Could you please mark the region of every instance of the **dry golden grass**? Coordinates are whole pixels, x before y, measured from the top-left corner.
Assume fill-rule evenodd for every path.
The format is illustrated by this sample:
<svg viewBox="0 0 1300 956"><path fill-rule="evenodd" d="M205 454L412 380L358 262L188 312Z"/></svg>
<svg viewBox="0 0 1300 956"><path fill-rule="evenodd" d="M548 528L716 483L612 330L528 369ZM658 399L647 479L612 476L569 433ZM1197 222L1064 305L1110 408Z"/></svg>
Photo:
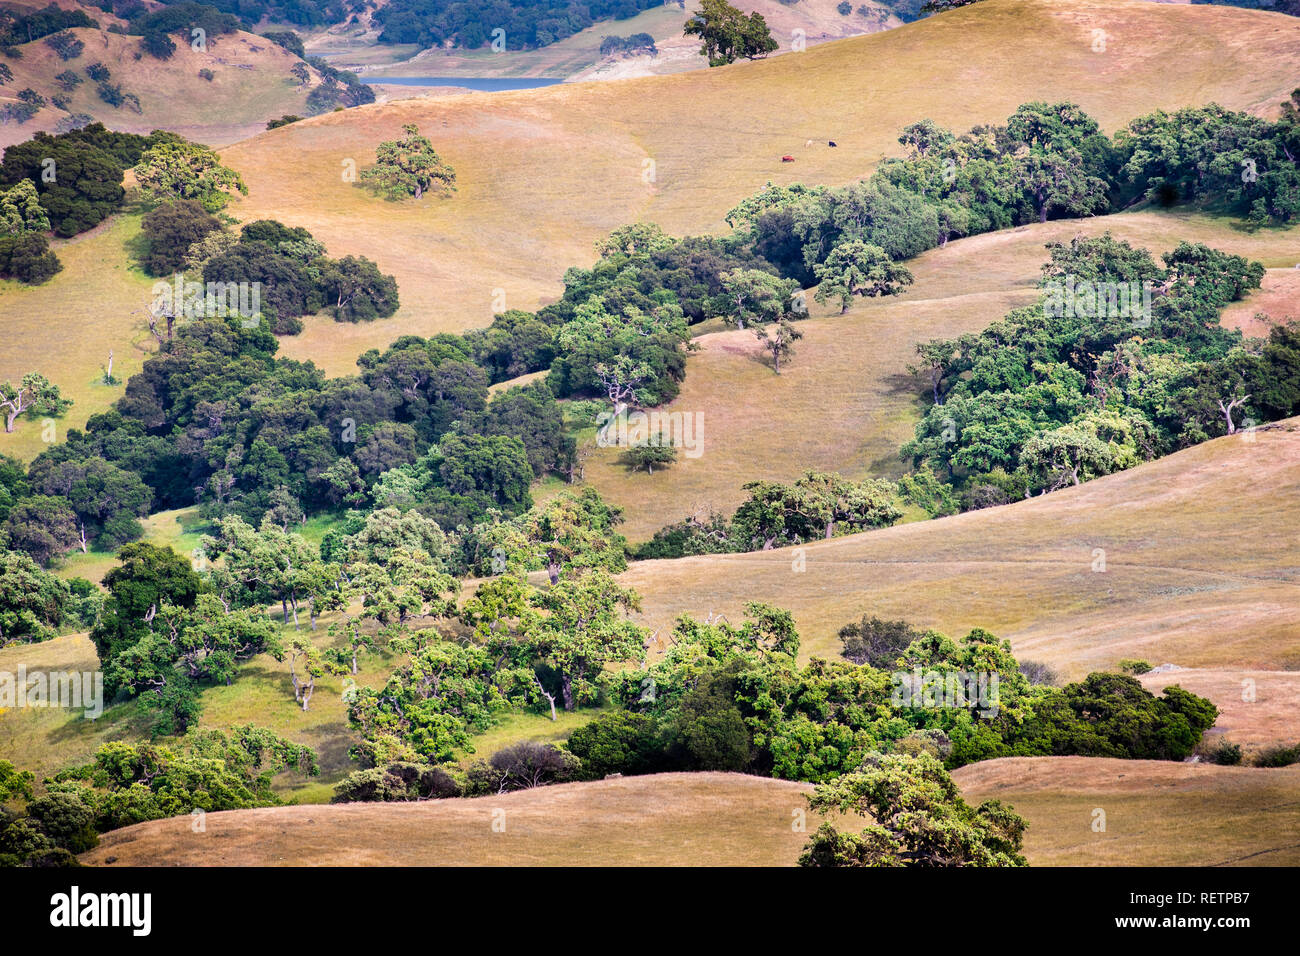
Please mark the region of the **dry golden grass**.
<svg viewBox="0 0 1300 956"><path fill-rule="evenodd" d="M205 833L193 833L189 817L145 823L104 835L99 847L80 857L88 865L140 866L567 865L792 865L808 835L793 828L811 786L743 775L706 773L659 775L563 785L499 796L398 805L297 806L207 814ZM971 765L953 773L967 800L1002 799L1029 821L1025 847L1031 865L1294 865L1299 862L1300 768L1265 770L1167 762L1074 758L1013 758ZM1105 810L1106 831L1091 831L1096 808ZM814 829L819 819L809 814L805 827ZM504 832L493 831L493 820L504 821Z"/></svg>
<svg viewBox="0 0 1300 956"><path fill-rule="evenodd" d="M207 52L194 51L188 42L178 42L175 54L165 62L148 55L135 60L140 38L106 32L109 24L123 22L93 7L87 10L104 29L78 28L71 31L86 45L80 57L64 62L43 40L22 45L23 58L9 62L16 78L0 90L0 105L14 98L17 91L30 86L48 98L62 91L54 76L70 68L86 79L69 95L71 113L86 113L113 129L143 134L162 127L211 145L225 145L263 130L267 120L288 113L304 114L307 90L299 88L289 72L298 59L282 48L254 34L241 31L207 39ZM101 61L111 69L111 83L139 97L141 111L111 106L98 97L94 82L84 77L86 66ZM27 140L38 130L52 131L60 118L69 115L50 105L25 124L0 125L0 147ZM198 76L201 69L210 69L215 76L211 82Z"/></svg>
<svg viewBox="0 0 1300 956"><path fill-rule="evenodd" d="M1272 324L1300 320L1300 267L1270 269L1266 273L1260 289L1243 301L1232 305L1221 315L1221 323L1228 327L1240 329L1247 336L1266 337Z"/></svg>
<svg viewBox="0 0 1300 956"><path fill-rule="evenodd" d="M1159 255L1183 240L1201 242L1272 265L1291 264L1300 249L1300 227L1245 232L1222 219L1191 213L1142 212L1029 226L952 242L909 263L917 281L903 296L857 303L846 315L831 314L810 300L813 317L798 326L805 336L781 376L775 375L750 331L717 332L699 337L700 352L690 358L682 394L663 410L693 415L702 433L701 454L653 474L631 473L620 463L621 449L594 449L585 467L585 480L626 509L624 532L634 543L645 540L666 523L713 509L728 515L744 498L743 483L759 478L790 481L807 468L840 472L851 477L899 475L906 466L896 455L929 401L923 385L906 373L918 342L981 330L1013 308L1033 302L1047 243L1108 232ZM1253 320L1257 312L1269 313L1280 322L1290 311L1300 316L1296 270L1277 268L1267 274L1264 289L1235 307L1226 320L1252 334L1266 334L1265 324Z"/></svg>
<svg viewBox="0 0 1300 956"><path fill-rule="evenodd" d="M722 231L724 211L768 180L845 183L868 174L881 156L896 154L898 129L924 115L957 128L1003 119L1021 102L1036 98L1073 98L1111 129L1146 111L1214 100L1236 108L1271 110L1290 89L1273 65L1300 57L1300 24L1293 18L1223 7L1171 7L1131 0L1117 3L987 0L970 8L870 36L827 43L799 54L668 77L571 84L544 90L412 99L330 114L253 137L223 151L224 158L244 174L253 192L230 210L242 219L269 216L312 229L334 255L365 254L399 278L403 307L392 320L352 326L312 317L303 335L283 340L285 355L312 359L333 374L351 374L358 354L406 335L487 325L499 289L507 307L531 308L558 295L564 268L592 261L594 240L631 220L651 218L677 234ZM149 340L138 311L147 305L149 282L129 268L123 244L139 227L121 219L58 249L66 270L35 290L0 282L0 309L19 323L0 359L0 378L40 368L78 402L60 427L78 426L120 394L93 384L111 347L121 376L136 370ZM343 160L369 163L377 142L394 137L408 120L418 123L457 168L461 190L451 199L392 205L343 181ZM826 383L853 391L850 407L890 433L849 439L848 449L815 448L808 462L853 472L890 453L914 416L906 395L827 376ZM1016 301L1041 252L1034 240L1002 270L1001 256L978 263L977 290L1009 293L958 307L932 305L925 333L979 326ZM905 335L821 342L813 324L797 365L809 367L819 354L894 376L912 344ZM708 353L696 358L688 389L717 374L746 389L745 402L780 390L774 376L742 354L738 368L721 371ZM687 467L680 470L682 502L734 502L741 472L729 471L722 429L734 423L716 418L716 482L693 488ZM972 291L970 275L935 258L935 268L893 310ZM1276 233L1240 237L1278 267L1294 265ZM0 451L29 458L43 446L26 422L19 435L0 437ZM1156 249L1173 246L1188 223L1174 217L1145 227ZM1142 36L1141 44L1113 42L1105 53L1093 53L1090 30L1094 23L1121 38ZM192 123L239 121L218 105ZM649 536L653 522L633 515L632 537ZM971 249L993 249L1006 238L979 237ZM1207 222L1202 234L1232 238L1230 229ZM203 87L176 102L210 103ZM962 64L956 74L936 74L936 64ZM654 182L644 182L645 160L654 160ZM954 260L962 254L958 242L942 252ZM64 315L76 316L77 331L69 335ZM918 85L917 78L937 75L945 81ZM796 164L780 164L783 153L796 154Z"/></svg>
<svg viewBox="0 0 1300 956"><path fill-rule="evenodd" d="M1000 798L1029 821L1024 850L1031 865L1160 866L1300 866L1300 766L1273 770L1172 762L1063 757L998 759L963 767L952 774L969 802ZM1105 811L1105 832L1093 832L1094 810Z"/></svg>
<svg viewBox="0 0 1300 956"><path fill-rule="evenodd" d="M109 708L98 719L89 719L63 708L18 708L0 709L0 759L8 760L20 768L34 772L38 781L68 766L86 762L103 743L114 740L147 738L149 719L138 714L134 704L125 707ZM0 670L16 673L20 666L32 671L86 673L100 670L95 647L84 634L77 634L34 645L12 645L0 651Z"/></svg>
<svg viewBox="0 0 1300 956"><path fill-rule="evenodd" d="M104 835L99 847L81 857L84 863L103 866L111 856L117 866L394 865L402 866L537 865L556 866L671 865L792 866L808 835L793 828L795 812L806 808L807 785L735 774L705 773L626 778L556 786L498 796L397 805L303 806L207 814L205 833L192 834L188 817L146 823ZM494 819L504 821L504 832L493 831Z"/></svg>
<svg viewBox="0 0 1300 956"><path fill-rule="evenodd" d="M152 280L144 276L127 251L126 244L140 234L140 215L118 215L76 238L51 243L65 268L46 283L35 287L0 279L0 313L4 318L5 347L0 350L0 380L18 381L29 371L40 371L76 403L63 418L55 420L54 440L62 441L68 427L81 427L90 415L104 411L124 393L124 384L156 347L142 314L149 304ZM46 437L41 421L22 417L11 434L0 433L0 452L29 461L44 449ZM102 384L102 366L107 365L110 349L113 353L113 373L122 385L109 386Z"/></svg>
<svg viewBox="0 0 1300 956"><path fill-rule="evenodd" d="M1300 744L1300 671L1263 671L1247 669L1184 669L1176 671L1144 675L1138 678L1148 690L1157 694L1167 687L1175 684L1214 702L1221 712L1209 734L1211 741L1218 738L1237 744L1247 753L1271 746Z"/></svg>
<svg viewBox="0 0 1300 956"><path fill-rule="evenodd" d="M724 211L769 180L843 183L867 175L881 157L898 153L898 130L925 116L956 128L1005 119L1021 101L1072 98L1111 129L1151 109L1218 101L1235 108L1272 112L1295 83L1273 66L1300 57L1300 24L1290 17L1229 8L1088 0L1067 5L1046 0L986 0L978 5L881 33L823 44L802 53L691 73L505 93L403 100L324 116L257 136L223 151L224 159L247 176L252 194L231 210L240 217L274 216L308 228L336 254L366 254L399 278L403 307L391 321L347 327L319 317L284 347L294 357L310 357L334 373L349 372L358 353L406 333L423 334L486 325L497 289L508 307L531 308L558 294L564 268L592 260L594 240L630 220L651 219L675 234L720 230ZM457 170L460 191L451 198L396 204L381 202L342 179L343 162L370 163L377 142L395 137L406 122L417 123ZM1092 52L1092 29L1113 35L1106 52ZM643 177L645 161L654 161L652 182Z"/></svg>
<svg viewBox="0 0 1300 956"><path fill-rule="evenodd" d="M810 544L803 549L806 570L797 571L798 549L637 563L622 578L643 595L645 621L661 629L680 613L723 613L738 621L746 600L765 600L791 609L804 641L804 655L836 656L838 628L865 613L906 620L958 636L979 625L1010 639L1018 658L1044 661L1073 679L1131 657L1208 669L1294 670L1300 668L1300 580L1295 533L1300 521L1300 419L1210 442L1122 473L1012 505ZM1101 549L1106 571L1093 571Z"/></svg>

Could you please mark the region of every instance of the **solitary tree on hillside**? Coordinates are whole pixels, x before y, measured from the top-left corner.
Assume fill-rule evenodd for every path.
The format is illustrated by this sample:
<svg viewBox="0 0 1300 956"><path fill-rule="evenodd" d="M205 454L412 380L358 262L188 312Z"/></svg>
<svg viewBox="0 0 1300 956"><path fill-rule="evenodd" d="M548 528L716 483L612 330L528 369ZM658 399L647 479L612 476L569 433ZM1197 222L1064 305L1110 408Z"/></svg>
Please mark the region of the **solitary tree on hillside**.
<svg viewBox="0 0 1300 956"><path fill-rule="evenodd" d="M774 334L769 334L768 326L762 326L754 329L755 334L765 351L772 356L774 371L780 375L782 360L787 360L794 355L793 342L803 337L803 333L796 329L788 319L783 317L775 323Z"/></svg>
<svg viewBox="0 0 1300 956"><path fill-rule="evenodd" d="M762 57L776 50L778 46L761 14L755 12L746 17L740 10L723 0L703 0L702 7L685 25L684 35L701 37L701 54L708 58L711 67L733 63L739 57L754 59Z"/></svg>
<svg viewBox="0 0 1300 956"><path fill-rule="evenodd" d="M381 142L378 147L376 163L362 171L360 181L387 199L396 200L412 197L419 199L428 191L444 194L456 191L454 169L438 155L429 139L420 135L417 125L407 123L402 127L406 135L399 140Z"/></svg>

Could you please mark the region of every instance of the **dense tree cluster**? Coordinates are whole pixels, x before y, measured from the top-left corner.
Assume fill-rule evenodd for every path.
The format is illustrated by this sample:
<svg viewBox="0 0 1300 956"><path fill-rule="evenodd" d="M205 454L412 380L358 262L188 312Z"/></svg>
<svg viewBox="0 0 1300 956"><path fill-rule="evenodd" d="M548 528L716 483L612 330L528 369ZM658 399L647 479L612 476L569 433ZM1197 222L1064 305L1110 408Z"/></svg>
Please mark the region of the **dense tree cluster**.
<svg viewBox="0 0 1300 956"><path fill-rule="evenodd" d="M257 526L270 511L304 514L368 505L420 510L449 529L483 520L493 511L509 517L530 508L529 485L548 472L566 472L575 450L554 395L543 381L489 395L493 374L478 361L488 344L486 335L399 338L388 350L361 356L358 376L327 380L312 364L279 359L268 326L234 316L181 322L159 334L160 349L129 382L115 409L96 416L36 458L14 499L21 513L8 517L11 545L47 563L74 545L113 547L138 535L141 514L200 502L213 520L232 513ZM392 283L364 259L327 260L307 232L262 221L246 225L236 243L201 265L208 282L261 281L264 315L289 315L327 305L345 319L393 310ZM24 405L64 401L33 377ZM176 254L163 232L148 228L152 252ZM176 210L165 205L149 215L168 223ZM204 219L191 207L182 224Z"/></svg>
<svg viewBox="0 0 1300 956"><path fill-rule="evenodd" d="M570 747L583 760L596 759L602 772L647 772L645 768L743 771L822 783L855 770L873 753L930 753L949 768L999 756L1054 754L1181 760L1191 753L1218 715L1212 704L1175 686L1154 697L1130 676L1098 673L1064 688L1029 684L1009 650L1009 644L978 628L958 643L934 631L923 632L881 667L815 659L801 667L795 660L800 642L788 612L752 603L747 621L738 627L723 621L678 620L666 653L647 666L623 668L612 677L614 699L629 712L649 718L652 723L617 715L601 716L571 740ZM981 701L967 682L970 674L996 675L995 690ZM899 700L898 687L915 673L925 681ZM950 693L944 706L920 705L926 693ZM623 753L628 762L620 766L607 756Z"/></svg>
<svg viewBox="0 0 1300 956"><path fill-rule="evenodd" d="M147 151L165 144L176 146L185 142L179 136L161 131L146 136L108 131L101 123L95 123L54 135L39 131L33 139L6 148L0 167L0 276L11 276L27 283L44 282L62 267L50 250L46 230L62 238L85 232L119 210L126 195L122 183L125 171L138 163Z"/></svg>
<svg viewBox="0 0 1300 956"><path fill-rule="evenodd" d="M216 37L238 31L241 26L239 18L231 14L222 12L213 5L186 1L172 3L147 12L143 11L129 19L127 30L130 34L141 36L144 49L158 59L169 59L176 49L170 35L180 35L184 43L189 44L194 30L202 30L206 42L215 43Z"/></svg>
<svg viewBox="0 0 1300 956"><path fill-rule="evenodd" d="M633 56L647 53L653 56L657 56L658 52L654 39L650 34L641 32L629 35L625 37L617 36L603 36L600 48L601 55L607 57L616 55L625 56Z"/></svg>
<svg viewBox="0 0 1300 956"><path fill-rule="evenodd" d="M294 73L305 83L309 77L308 64L321 78L321 83L308 94L307 105L309 115L317 115L337 109L364 105L375 101L374 89L363 81L354 73L333 67L321 57L307 57L305 64L297 64Z"/></svg>
<svg viewBox="0 0 1300 956"><path fill-rule="evenodd" d="M316 756L310 748L297 745L263 728L247 725L232 728L229 733L217 730L195 731L172 746L136 745L118 741L102 744L90 763L62 771L49 780L40 795L34 794L32 773L16 771L10 763L0 760L0 804L20 798L27 801L22 813L0 806L0 866L76 866L75 855L97 846L99 833L141 822L200 811L205 812L280 805L283 801L272 791L271 778L287 771L311 777L320 774Z"/></svg>
<svg viewBox="0 0 1300 956"><path fill-rule="evenodd" d="M889 481L869 478L855 483L837 474L809 471L793 482L755 481L742 486L749 495L729 520L720 514L694 515L662 529L635 551L639 559L685 557L690 555L754 551L799 544L892 525L902 517L897 486Z"/></svg>
<svg viewBox="0 0 1300 956"><path fill-rule="evenodd" d="M1266 341L1248 339L1217 324L1220 310L1260 284L1262 266L1197 244L1183 243L1156 262L1148 252L1107 236L1051 244L1042 279L1048 291L1039 305L1018 310L982 332L920 345L915 370L927 378L934 403L902 452L922 469L906 490L919 490L915 502L934 514L951 512L955 500L967 508L983 507L1079 483L1211 438L1300 412L1300 326L1276 326ZM1070 282L1079 290L1112 287L1147 290L1148 312L1087 305L1061 309L1051 298Z"/></svg>
<svg viewBox="0 0 1300 956"><path fill-rule="evenodd" d="M0 647L13 643L28 643L48 640L63 631L89 628L96 622L103 599L102 592L88 581L76 577L67 582L44 570L24 552L4 551L0 553Z"/></svg>

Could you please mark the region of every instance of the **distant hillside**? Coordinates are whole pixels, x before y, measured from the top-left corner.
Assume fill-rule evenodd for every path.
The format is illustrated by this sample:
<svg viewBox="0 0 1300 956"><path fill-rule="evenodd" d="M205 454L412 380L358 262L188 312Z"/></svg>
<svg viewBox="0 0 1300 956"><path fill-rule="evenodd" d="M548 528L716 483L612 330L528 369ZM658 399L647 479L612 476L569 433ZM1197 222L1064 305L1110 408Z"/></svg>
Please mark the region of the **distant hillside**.
<svg viewBox="0 0 1300 956"><path fill-rule="evenodd" d="M162 127L212 145L224 145L263 130L267 121L289 113L305 115L307 95L321 80L314 72L305 87L290 74L300 59L263 37L241 31L206 38L206 50L196 50L178 35L175 52L166 61L140 52L141 37L107 31L111 25L122 29L126 22L93 6L64 3L84 10L100 24L100 29L81 27L68 31L85 46L79 55L65 61L43 38L20 45L21 59L0 58L13 71L14 79L0 87L0 108L17 100L17 92L30 87L50 102L27 122L0 125L0 147L30 139L36 131L58 131L78 117L101 121L112 129L143 133ZM138 112L130 101L117 106L106 103L85 71L97 62L111 70L110 83L140 100ZM82 79L70 92L56 77L69 69ZM66 96L66 110L53 104L54 96Z"/></svg>
<svg viewBox="0 0 1300 956"><path fill-rule="evenodd" d="M628 19L603 21L560 41L538 49L518 49L508 43L502 52L485 49L441 48L421 49L416 45L377 44L378 30L364 13L351 22L311 34L306 40L308 48L343 68L364 70L369 80L381 76L424 76L555 77L573 79L603 79L665 74L709 68L699 53L699 40L683 35L683 26L700 5L694 0L679 4L669 0ZM893 4L872 0L855 0L848 14L839 13L839 0L804 0L789 4L776 0L749 0L736 4L745 11L763 15L780 47L778 53L846 37L872 33L899 26L919 8L920 2ZM625 37L642 33L654 38L655 53L602 54L601 44L604 37Z"/></svg>

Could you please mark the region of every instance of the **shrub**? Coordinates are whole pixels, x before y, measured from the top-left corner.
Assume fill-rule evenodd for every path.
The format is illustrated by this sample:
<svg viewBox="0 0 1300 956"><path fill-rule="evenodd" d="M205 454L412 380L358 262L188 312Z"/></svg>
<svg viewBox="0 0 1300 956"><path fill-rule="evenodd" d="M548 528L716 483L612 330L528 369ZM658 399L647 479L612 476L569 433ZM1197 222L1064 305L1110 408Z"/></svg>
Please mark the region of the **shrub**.
<svg viewBox="0 0 1300 956"><path fill-rule="evenodd" d="M48 238L42 233L27 233L20 236L0 236L0 277L13 278L30 285L37 285L45 282L62 269L62 265L54 252L50 250Z"/></svg>
<svg viewBox="0 0 1300 956"><path fill-rule="evenodd" d="M1133 759L1181 760L1189 756L1219 714L1217 708L1208 701L1175 686L1165 688L1163 698L1150 694L1134 677L1116 674L1093 673L1081 682L1048 692L1033 704L1033 717L1023 726L1024 743L1035 753L1057 755L1100 756Z"/></svg>
<svg viewBox="0 0 1300 956"><path fill-rule="evenodd" d="M586 776L595 779L614 773L634 775L658 772L666 768L657 722L648 715L620 710L601 715L572 733L567 742L568 750L580 759Z"/></svg>
<svg viewBox="0 0 1300 956"><path fill-rule="evenodd" d="M467 795L502 793L569 781L577 778L581 769L581 762L577 757L551 745L528 741L522 741L498 751L487 761L478 761L468 771Z"/></svg>
<svg viewBox="0 0 1300 956"><path fill-rule="evenodd" d="M113 107L120 108L125 102L125 96L120 86L111 84L106 82L101 82L97 84L96 90L99 97L102 101Z"/></svg>
<svg viewBox="0 0 1300 956"><path fill-rule="evenodd" d="M740 665L733 665L709 673L699 679L695 687L684 694L669 724L668 735L670 742L669 751L675 762L689 770L743 772L750 768L758 754L751 731L735 701Z"/></svg>
<svg viewBox="0 0 1300 956"><path fill-rule="evenodd" d="M1152 665L1148 661L1141 659L1121 659L1117 665L1119 669L1122 673L1134 675L1141 675L1152 671Z"/></svg>
<svg viewBox="0 0 1300 956"><path fill-rule="evenodd" d="M1019 664L1019 670L1027 678L1031 684L1054 686L1059 685L1060 675L1054 669L1042 662L1030 660L1021 660Z"/></svg>
<svg viewBox="0 0 1300 956"><path fill-rule="evenodd" d="M63 31L45 38L45 43L53 49L65 61L74 59L81 55L84 49L84 43L69 31Z"/></svg>
<svg viewBox="0 0 1300 956"><path fill-rule="evenodd" d="M160 60L168 60L173 56L176 50L175 42L165 32L151 32L144 35L141 41L141 50Z"/></svg>
<svg viewBox="0 0 1300 956"><path fill-rule="evenodd" d="M362 802L394 802L449 798L459 796L462 790L461 784L444 768L404 762L396 762L382 768L373 768L352 773L336 786L331 803Z"/></svg>
<svg viewBox="0 0 1300 956"><path fill-rule="evenodd" d="M1293 746L1278 745L1265 748L1256 753L1252 762L1256 767L1277 768L1289 766L1300 762L1300 743Z"/></svg>
<svg viewBox="0 0 1300 956"><path fill-rule="evenodd" d="M1220 765L1240 765L1242 761L1242 750L1240 745L1221 739L1211 745L1203 747L1200 752L1201 756L1208 762Z"/></svg>

